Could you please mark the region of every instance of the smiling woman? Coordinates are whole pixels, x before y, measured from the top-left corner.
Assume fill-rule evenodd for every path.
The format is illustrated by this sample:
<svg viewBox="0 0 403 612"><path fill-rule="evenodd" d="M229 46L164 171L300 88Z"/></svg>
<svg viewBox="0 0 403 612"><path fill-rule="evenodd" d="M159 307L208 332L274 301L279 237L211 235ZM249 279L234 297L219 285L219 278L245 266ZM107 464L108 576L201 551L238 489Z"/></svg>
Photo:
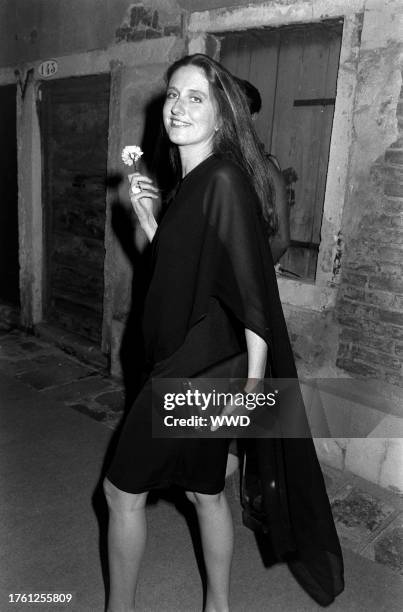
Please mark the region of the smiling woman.
<svg viewBox="0 0 403 612"><path fill-rule="evenodd" d="M195 66L184 66L175 72L170 80L163 110L163 121L168 136L171 142L179 147L182 164L183 177L212 152L214 134L218 130L216 106L210 92L210 87L202 69Z"/></svg>
<svg viewBox="0 0 403 612"><path fill-rule="evenodd" d="M229 438L214 436L172 438L169 425L165 437L153 437L152 419L160 414L153 401L152 381L159 378L176 379L210 376L223 379L240 378L244 380L243 392L256 395L261 380L270 376L296 379L296 372L277 287L273 263L263 222L273 232L276 222L265 161L244 96L231 74L208 56L198 54L181 59L170 67L162 120L171 145L170 156L178 182L174 193L158 223L153 214L153 202L158 192L149 177L134 172L130 180L142 187L129 195L142 227L152 244L151 276L144 307L143 326L148 377L127 417L104 485L110 513L108 538L111 586L108 612L132 611L139 567L146 540L145 501L149 490L174 485L181 487L195 507L198 516L207 576L205 612L228 612L230 570L233 545L232 518L224 493ZM264 486L263 499L270 511L263 526L271 533L278 558L294 552L302 578L320 603L329 603L343 587L341 553L312 440L305 445L290 446L287 458L282 455L282 439L274 449L265 439L257 448ZM293 515L284 503L288 476L298 484L291 494ZM303 540L293 540L293 529L303 533ZM299 402L296 409L304 419L303 404Z"/></svg>

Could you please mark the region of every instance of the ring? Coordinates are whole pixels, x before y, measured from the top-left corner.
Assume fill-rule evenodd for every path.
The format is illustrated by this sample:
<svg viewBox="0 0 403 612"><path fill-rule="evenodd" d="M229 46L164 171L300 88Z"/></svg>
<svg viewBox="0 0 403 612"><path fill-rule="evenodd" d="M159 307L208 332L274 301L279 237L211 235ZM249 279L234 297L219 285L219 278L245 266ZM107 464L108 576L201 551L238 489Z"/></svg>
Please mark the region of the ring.
<svg viewBox="0 0 403 612"><path fill-rule="evenodd" d="M138 194L142 191L141 187L139 183L136 184L136 185L131 188L131 190L134 195Z"/></svg>

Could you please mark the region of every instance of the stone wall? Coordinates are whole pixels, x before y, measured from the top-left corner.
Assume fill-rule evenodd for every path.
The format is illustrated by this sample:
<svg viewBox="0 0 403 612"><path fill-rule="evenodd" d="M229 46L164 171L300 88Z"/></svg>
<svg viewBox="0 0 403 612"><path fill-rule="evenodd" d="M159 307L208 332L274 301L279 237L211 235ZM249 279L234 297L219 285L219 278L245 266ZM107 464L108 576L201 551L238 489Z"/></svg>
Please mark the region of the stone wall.
<svg viewBox="0 0 403 612"><path fill-rule="evenodd" d="M358 69L358 83L354 113L354 142L350 161L349 188L344 209L342 233L345 247L341 267L341 282L336 310L341 333L336 363L339 368L353 376L372 378L403 387L402 357L403 351L403 153L402 128L403 124L402 79L403 46L398 42L396 23L403 18L397 4L391 2L381 3L372 2L367 4L363 28Z"/></svg>

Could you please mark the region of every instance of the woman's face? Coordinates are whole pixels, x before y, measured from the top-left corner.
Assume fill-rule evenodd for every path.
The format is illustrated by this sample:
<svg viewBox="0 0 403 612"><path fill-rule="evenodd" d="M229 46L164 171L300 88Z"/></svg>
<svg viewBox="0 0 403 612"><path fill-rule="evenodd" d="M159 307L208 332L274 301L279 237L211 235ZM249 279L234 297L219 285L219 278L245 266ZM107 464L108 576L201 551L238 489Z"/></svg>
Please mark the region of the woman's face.
<svg viewBox="0 0 403 612"><path fill-rule="evenodd" d="M213 138L217 124L215 104L210 92L210 87L202 69L196 66L189 65L177 69L169 81L163 112L164 125L170 140L180 147L191 146L199 146L210 153L212 149Z"/></svg>

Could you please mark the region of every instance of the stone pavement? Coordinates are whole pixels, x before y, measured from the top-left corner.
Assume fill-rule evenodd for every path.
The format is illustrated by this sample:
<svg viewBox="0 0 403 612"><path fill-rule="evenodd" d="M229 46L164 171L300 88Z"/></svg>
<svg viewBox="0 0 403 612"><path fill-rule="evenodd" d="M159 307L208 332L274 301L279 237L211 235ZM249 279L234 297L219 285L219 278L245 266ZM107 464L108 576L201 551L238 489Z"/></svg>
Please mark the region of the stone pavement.
<svg viewBox="0 0 403 612"><path fill-rule="evenodd" d="M41 397L44 407L63 406L67 416L70 410L80 412L111 431L115 430L123 414L124 404L124 390L120 383L93 367L84 364L53 346L33 336L15 330L0 334L0 373L15 385L19 383L27 390L31 389L39 410ZM363 567L372 568L374 572L385 570L388 580L403 574L403 500L401 496L350 474L322 465L336 523L346 557L358 555L362 559ZM235 498L237 494L237 475L229 479L227 486ZM378 603L372 610L399 610L390 603L384 608ZM361 609L361 607L351 607L347 609ZM303 608L291 608L298 611ZM96 608L79 608L91 610ZM16 610L24 608L12 607Z"/></svg>
<svg viewBox="0 0 403 612"><path fill-rule="evenodd" d="M44 398L62 401L67 406L84 413L109 427L114 429L120 420L123 413L125 396L122 384L108 376L105 372L92 366L81 362L54 346L34 336L17 331L11 331L0 336L0 369L7 374L39 391Z"/></svg>

